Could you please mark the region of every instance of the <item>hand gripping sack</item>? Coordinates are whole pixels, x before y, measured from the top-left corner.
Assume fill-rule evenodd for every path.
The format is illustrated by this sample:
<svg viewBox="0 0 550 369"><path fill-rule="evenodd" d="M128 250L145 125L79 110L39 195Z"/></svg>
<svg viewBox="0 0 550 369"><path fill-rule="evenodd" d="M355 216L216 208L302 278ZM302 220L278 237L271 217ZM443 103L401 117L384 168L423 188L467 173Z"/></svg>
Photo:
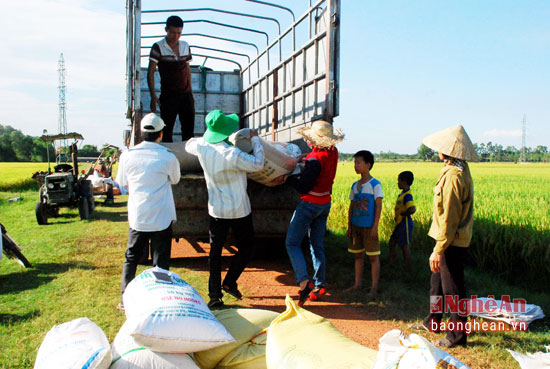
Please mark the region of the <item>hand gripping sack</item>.
<svg viewBox="0 0 550 369"><path fill-rule="evenodd" d="M279 314L270 310L257 309L237 308L235 309L226 309L214 311L213 313L221 324L224 326L235 339L235 341L212 349L195 353L195 362L203 369L212 369L229 354L251 340L255 336L267 328L271 323Z"/></svg>
<svg viewBox="0 0 550 369"><path fill-rule="evenodd" d="M111 362L111 349L108 340L101 328L87 318L79 318L68 322L54 326L46 335L39 349L34 369L104 369L108 368Z"/></svg>
<svg viewBox="0 0 550 369"><path fill-rule="evenodd" d="M270 142L260 139L264 150L265 161L264 168L257 172L249 173L247 178L265 185L270 185L273 180L282 175L288 174L294 171L297 164L297 160L295 154L300 151L297 145ZM252 153L252 145L250 141L250 130L246 128L233 133L228 140L244 152Z"/></svg>
<svg viewBox="0 0 550 369"><path fill-rule="evenodd" d="M297 306L287 293L285 302L287 307L286 311L273 321L268 329L266 351L267 369L370 369L375 360L376 351L360 345L342 334L326 319Z"/></svg>
<svg viewBox="0 0 550 369"><path fill-rule="evenodd" d="M205 350L225 344L234 340L227 330L218 321L208 308L200 295L195 288L183 280L175 273L158 268L151 268L143 272L128 284L123 297L129 333L139 345L157 352L176 353L187 353Z"/></svg>
<svg viewBox="0 0 550 369"><path fill-rule="evenodd" d="M166 369L199 369L189 354L174 354L154 352L137 344L128 331L128 326L124 324L117 335L112 345L113 360L109 369L141 369L145 368Z"/></svg>
<svg viewBox="0 0 550 369"><path fill-rule="evenodd" d="M412 334L407 337L399 329L395 329L388 332L380 338L379 351L372 369L434 369L445 368L468 369L470 368L446 352L438 348L422 337L416 334Z"/></svg>

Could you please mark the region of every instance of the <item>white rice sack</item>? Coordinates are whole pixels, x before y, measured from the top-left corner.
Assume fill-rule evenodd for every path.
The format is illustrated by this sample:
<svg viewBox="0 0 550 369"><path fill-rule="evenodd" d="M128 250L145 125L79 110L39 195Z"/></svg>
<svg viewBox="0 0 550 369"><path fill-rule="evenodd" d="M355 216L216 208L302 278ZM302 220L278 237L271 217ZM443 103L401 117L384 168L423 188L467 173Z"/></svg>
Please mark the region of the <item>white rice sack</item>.
<svg viewBox="0 0 550 369"><path fill-rule="evenodd" d="M199 369L189 354L180 354L158 353L143 347L138 344L129 333L127 324L124 324L117 335L112 345L113 360L110 369L141 369L145 368L166 369Z"/></svg>
<svg viewBox="0 0 550 369"><path fill-rule="evenodd" d="M297 161L297 156L293 156L297 148L299 152L299 149L297 145L274 142L270 142L260 139L264 149L265 161L264 168L257 172L249 173L247 178L265 185L270 185L273 180L283 175L291 173L296 169ZM246 128L233 133L228 139L237 147L243 151L248 153L252 152L252 145L250 141L250 130ZM288 147L289 144L293 146Z"/></svg>
<svg viewBox="0 0 550 369"><path fill-rule="evenodd" d="M72 369L77 368L100 369L105 369L109 367L111 362L111 349L108 340L101 328L87 318L80 318L55 326L47 333L40 347L37 356L34 369Z"/></svg>
<svg viewBox="0 0 550 369"><path fill-rule="evenodd" d="M139 345L157 352L178 353L187 353L205 350L235 341L231 335L209 310L202 298L195 288L183 280L175 273L159 268L152 268L143 272L128 284L123 297L129 333ZM166 279L168 283L161 280Z"/></svg>

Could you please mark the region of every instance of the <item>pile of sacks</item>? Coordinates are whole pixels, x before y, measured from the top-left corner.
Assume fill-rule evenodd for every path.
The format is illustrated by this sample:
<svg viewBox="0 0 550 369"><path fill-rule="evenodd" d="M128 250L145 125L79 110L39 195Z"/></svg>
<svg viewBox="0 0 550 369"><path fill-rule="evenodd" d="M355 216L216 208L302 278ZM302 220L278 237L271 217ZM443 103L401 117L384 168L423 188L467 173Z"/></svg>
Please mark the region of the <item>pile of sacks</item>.
<svg viewBox="0 0 550 369"><path fill-rule="evenodd" d="M162 369L250 369L347 368L370 369L376 356L376 351L362 346L341 334L328 320L296 306L290 297L286 297L287 310L281 314L267 310L239 308L210 311L196 289L182 279L175 273L152 267L140 274L129 284L123 297L127 319L110 346L101 328L87 318L81 318L53 327L47 334L39 350L34 369L64 368L115 369L153 368ZM158 273L165 274L164 278L158 278Z"/></svg>
<svg viewBox="0 0 550 369"><path fill-rule="evenodd" d="M400 362L416 363L429 345L419 338L410 342L406 340L395 331L389 332L381 341L381 352L364 347L343 335L326 319L297 306L287 294L285 301L287 310L280 314L268 310L240 308L219 310L211 312L195 288L183 280L175 273L157 268L151 268L138 275L128 286L123 297L127 318L111 346L101 328L87 318L80 318L54 327L47 333L37 355L35 369L108 369L143 369L147 368L164 369L352 369L393 368ZM434 357L463 369L467 367L438 351L433 351ZM431 368L436 366L417 366ZM424 349L419 349L424 344Z"/></svg>

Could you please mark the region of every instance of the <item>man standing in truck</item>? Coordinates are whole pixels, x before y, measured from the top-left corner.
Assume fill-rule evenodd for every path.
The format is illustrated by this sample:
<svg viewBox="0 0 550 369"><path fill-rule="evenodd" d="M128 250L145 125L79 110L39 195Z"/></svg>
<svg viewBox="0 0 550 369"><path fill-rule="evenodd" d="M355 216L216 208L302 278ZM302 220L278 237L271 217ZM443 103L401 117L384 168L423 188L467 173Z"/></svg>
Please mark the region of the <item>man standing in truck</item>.
<svg viewBox="0 0 550 369"><path fill-rule="evenodd" d="M157 104L160 108L160 115L166 125L163 131L163 142L173 142L173 132L176 116L180 118L183 142L194 136L194 118L195 114L191 73L189 63L192 57L188 43L180 39L183 28L183 20L177 16L171 16L167 19L165 30L167 34L165 38L153 44L150 53L147 80L151 98L150 108L152 113L157 111ZM158 64L161 86L160 98L156 96L154 76Z"/></svg>

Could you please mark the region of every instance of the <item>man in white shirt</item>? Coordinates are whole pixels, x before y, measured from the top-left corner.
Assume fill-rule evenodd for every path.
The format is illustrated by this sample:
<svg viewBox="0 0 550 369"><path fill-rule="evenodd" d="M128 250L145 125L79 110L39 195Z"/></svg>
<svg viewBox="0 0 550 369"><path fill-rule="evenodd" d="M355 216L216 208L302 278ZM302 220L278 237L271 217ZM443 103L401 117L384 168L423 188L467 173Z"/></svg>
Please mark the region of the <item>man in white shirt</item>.
<svg viewBox="0 0 550 369"><path fill-rule="evenodd" d="M247 172L255 172L263 169L265 161L263 147L256 131L250 130L251 142L254 150L251 155L235 147L227 140L230 135L238 129L239 117L235 114L225 115L221 110L213 110L205 118L207 129L203 137L190 139L186 144L186 151L198 157L204 172L208 193L209 231L211 248L209 258L210 269L209 286L210 308L223 307L222 290L239 299L243 297L237 286L237 280L244 270L249 260L253 250L254 236L250 202L246 191L247 187ZM229 227L233 231L238 251L233 257L228 271L222 284L221 279L221 259L222 249Z"/></svg>
<svg viewBox="0 0 550 369"><path fill-rule="evenodd" d="M129 192L128 205L129 236L123 269L121 287L122 296L128 283L134 278L139 261L147 256L150 243L153 265L165 269L169 269L172 236L172 222L176 220L176 211L171 186L178 183L180 179L180 165L176 157L165 147L158 143L161 142L165 125L162 119L153 112L142 118L141 125L141 130L144 141L130 149L121 155L116 181L121 187L127 187ZM122 303L116 308L123 309Z"/></svg>

